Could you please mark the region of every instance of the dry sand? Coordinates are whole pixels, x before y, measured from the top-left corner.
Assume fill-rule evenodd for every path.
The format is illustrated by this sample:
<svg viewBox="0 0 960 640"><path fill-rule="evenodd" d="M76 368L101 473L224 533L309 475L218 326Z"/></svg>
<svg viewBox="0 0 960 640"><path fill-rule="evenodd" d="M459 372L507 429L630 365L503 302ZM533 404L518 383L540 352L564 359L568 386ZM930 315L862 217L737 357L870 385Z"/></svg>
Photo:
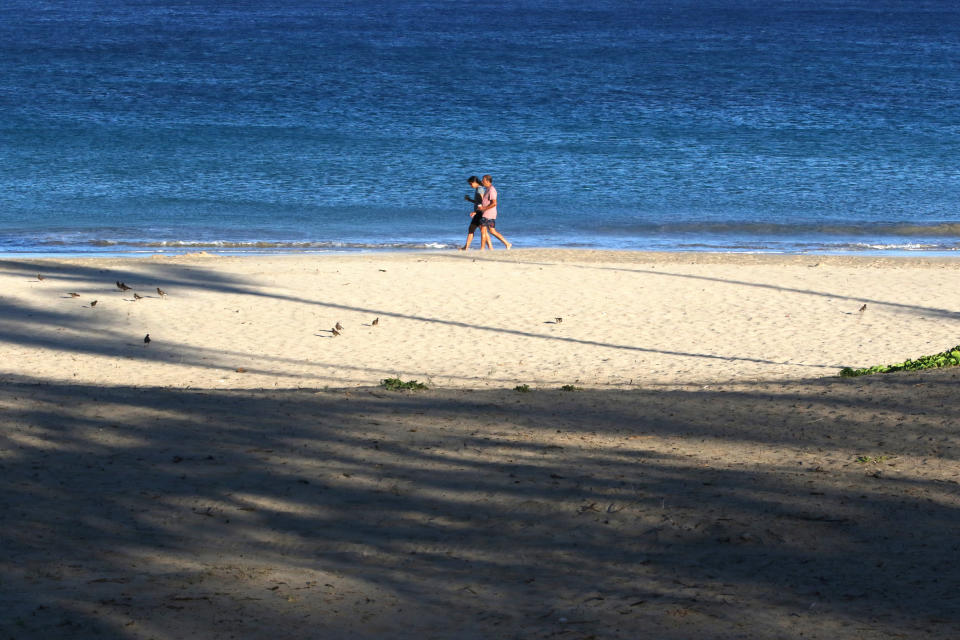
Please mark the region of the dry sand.
<svg viewBox="0 0 960 640"><path fill-rule="evenodd" d="M960 426L956 416L957 369L839 380L838 368L894 362L960 343L957 261L546 251L493 252L239 258L203 256L133 260L6 260L0 267L0 638L815 638L960 638ZM429 383L429 391L392 393L376 385L392 375Z"/></svg>
<svg viewBox="0 0 960 640"><path fill-rule="evenodd" d="M203 388L271 388L375 385L386 376L417 379L443 388L511 388L517 384L548 388L570 383L601 387L789 379L834 375L843 366L866 366L939 351L960 341L960 304L956 303L960 261L548 251L491 252L242 258L220 257L0 262L0 373L25 373L47 381ZM335 339L329 330L340 321L344 333ZM134 288L125 294L115 287L117 279ZM147 332L153 339L148 349L141 342ZM170 294L161 300L157 286Z"/></svg>

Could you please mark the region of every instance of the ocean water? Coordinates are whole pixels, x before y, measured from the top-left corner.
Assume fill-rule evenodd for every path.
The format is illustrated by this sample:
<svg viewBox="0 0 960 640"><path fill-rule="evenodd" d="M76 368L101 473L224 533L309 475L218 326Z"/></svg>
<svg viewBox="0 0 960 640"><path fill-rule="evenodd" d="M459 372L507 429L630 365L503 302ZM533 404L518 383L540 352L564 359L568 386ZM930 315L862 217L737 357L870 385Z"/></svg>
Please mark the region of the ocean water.
<svg viewBox="0 0 960 640"><path fill-rule="evenodd" d="M0 10L0 254L144 253L207 250L258 252L452 248L463 242L468 221L466 176L492 173L500 195L498 227L515 245L658 250L829 252L955 252L960 244L960 4L947 0L494 0L476 8L447 0L346 1L304 0L4 0Z"/></svg>

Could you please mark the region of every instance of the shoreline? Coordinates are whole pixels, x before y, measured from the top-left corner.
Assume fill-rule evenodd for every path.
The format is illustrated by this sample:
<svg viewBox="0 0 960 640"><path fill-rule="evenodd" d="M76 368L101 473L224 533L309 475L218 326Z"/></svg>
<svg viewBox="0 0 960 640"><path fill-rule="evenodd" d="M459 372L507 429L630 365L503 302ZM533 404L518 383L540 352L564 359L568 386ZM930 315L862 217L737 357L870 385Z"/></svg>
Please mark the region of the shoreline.
<svg viewBox="0 0 960 640"><path fill-rule="evenodd" d="M907 261L945 263L960 263L960 252L841 252L837 253L756 251L690 251L686 250L668 251L596 248L520 247L507 250L498 246L494 251L475 249L465 252L455 249L388 249L298 250L259 253L251 251L232 252L207 249L182 252L147 252L135 254L32 254L0 253L0 262L31 261L54 262L93 261L102 260L121 261L213 259L299 259L369 258L380 256L412 256L429 257L466 255L491 258L502 255L537 256L541 254L553 259L570 260L630 262L703 262L707 263L768 261L772 263L806 263L810 261L882 263L888 259L892 264Z"/></svg>
<svg viewBox="0 0 960 640"><path fill-rule="evenodd" d="M420 253L434 255L459 251L454 247L447 248L401 247L367 248L324 248L315 250L294 248L287 250L233 250L202 247L192 250L120 252L98 251L67 253L25 252L0 252L0 260L12 260L149 259L172 258L207 255L225 258L321 257L327 256L402 254ZM717 250L665 250L538 246L534 247L519 247L509 250L520 252L596 253L631 254L650 256L682 255L686 256L713 255L807 257L857 258L872 259L883 258L947 259L960 260L960 250L879 250L822 251L745 250L739 249ZM493 253L507 250L499 246ZM472 253L482 253L477 249L473 249Z"/></svg>

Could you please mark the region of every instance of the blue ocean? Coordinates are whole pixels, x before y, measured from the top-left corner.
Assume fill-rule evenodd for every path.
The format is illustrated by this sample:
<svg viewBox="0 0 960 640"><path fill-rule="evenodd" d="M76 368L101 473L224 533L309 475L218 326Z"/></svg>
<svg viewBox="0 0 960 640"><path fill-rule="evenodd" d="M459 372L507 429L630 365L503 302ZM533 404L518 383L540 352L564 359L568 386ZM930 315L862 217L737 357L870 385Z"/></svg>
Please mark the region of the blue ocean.
<svg viewBox="0 0 960 640"><path fill-rule="evenodd" d="M190 251L256 252L450 249L463 243L468 223L467 176L491 174L499 193L498 229L516 246L678 251L949 253L960 249L960 7L952 0L499 0L473 5L445 0L276 0L4 0L0 10L0 253L27 255L172 253Z"/></svg>

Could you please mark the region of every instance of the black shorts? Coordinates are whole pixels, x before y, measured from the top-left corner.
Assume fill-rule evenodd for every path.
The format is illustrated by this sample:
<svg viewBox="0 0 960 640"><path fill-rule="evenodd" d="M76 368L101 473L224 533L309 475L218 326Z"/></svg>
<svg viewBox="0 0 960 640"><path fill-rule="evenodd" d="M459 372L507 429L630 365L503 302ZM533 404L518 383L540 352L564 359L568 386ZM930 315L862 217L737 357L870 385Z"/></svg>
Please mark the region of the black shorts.
<svg viewBox="0 0 960 640"><path fill-rule="evenodd" d="M482 222L482 213L478 212L473 215L471 220L469 228L469 232L475 231L477 227L481 226Z"/></svg>
<svg viewBox="0 0 960 640"><path fill-rule="evenodd" d="M481 226L487 227L490 228L495 228L495 219L487 218L482 218L481 223L480 221Z"/></svg>

